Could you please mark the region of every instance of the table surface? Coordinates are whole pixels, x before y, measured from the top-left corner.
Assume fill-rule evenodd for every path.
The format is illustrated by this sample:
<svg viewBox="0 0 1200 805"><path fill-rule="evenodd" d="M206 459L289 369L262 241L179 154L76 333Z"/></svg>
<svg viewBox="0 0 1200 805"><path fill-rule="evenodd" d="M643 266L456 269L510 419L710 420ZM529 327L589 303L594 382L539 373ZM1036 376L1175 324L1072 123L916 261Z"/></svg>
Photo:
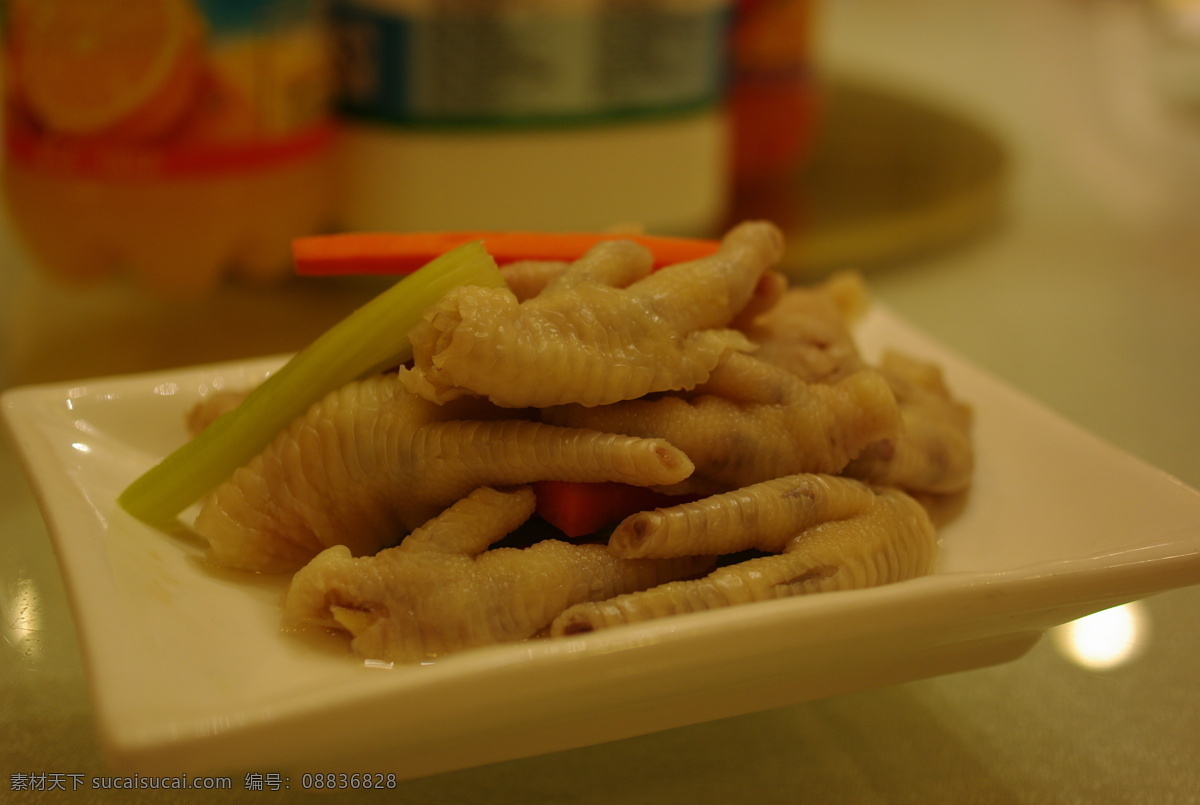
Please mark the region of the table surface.
<svg viewBox="0 0 1200 805"><path fill-rule="evenodd" d="M1143 19L1151 6L1035 0L917 0L899 5L876 0L828 0L819 25L822 66L944 103L986 126L1006 144L1011 160L1004 215L986 233L955 248L869 271L874 294L938 339L1080 425L1196 487L1200 482L1200 155L1200 107L1186 108L1150 70L1161 54ZM1200 788L1199 586L1153 596L1122 611L1140 624L1130 662L1094 671L1071 659L1065 630L1054 630L1021 659L998 666L815 701L612 743L402 782L388 801L457 802L995 802L1194 803ZM9 790L15 774L105 775L72 620L40 512L9 444L0 445L0 593L6 642L0 645L0 733L1 801L41 801ZM5 332L0 384L101 374L288 349L354 305L357 288L331 294L292 288L282 299L299 323L288 335L195 346L184 338L132 349L136 329L161 326L161 314L145 314L97 291L86 296L44 285L5 232L0 274ZM61 339L73 327L119 315L127 329L86 339ZM261 295L248 291L225 300L230 322L250 321ZM267 802L283 794L243 791L244 801ZM18 621L27 628L21 641L11 636Z"/></svg>

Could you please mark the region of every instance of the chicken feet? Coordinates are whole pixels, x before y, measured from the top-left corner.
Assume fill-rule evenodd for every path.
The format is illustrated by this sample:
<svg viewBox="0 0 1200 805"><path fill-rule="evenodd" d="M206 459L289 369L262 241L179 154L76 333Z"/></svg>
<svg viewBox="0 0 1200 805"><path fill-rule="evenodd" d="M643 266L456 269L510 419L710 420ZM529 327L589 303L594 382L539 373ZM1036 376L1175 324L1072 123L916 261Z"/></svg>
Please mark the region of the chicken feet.
<svg viewBox="0 0 1200 805"><path fill-rule="evenodd" d="M845 474L871 483L897 486L911 492L945 494L961 492L969 486L974 468L974 450L970 432L972 417L970 408L952 396L939 367L895 352L888 352L883 357L879 369L896 396L904 425L897 435L869 446L845 468Z"/></svg>
<svg viewBox="0 0 1200 805"><path fill-rule="evenodd" d="M865 366L850 328L850 319L853 311L866 305L867 291L860 275L848 272L835 275L821 284L808 287L791 287L769 308L741 326L742 331L756 344L755 357L786 370L809 382L833 382Z"/></svg>
<svg viewBox="0 0 1200 805"><path fill-rule="evenodd" d="M514 414L469 397L440 407L409 394L395 374L384 374L350 384L326 396L279 434L265 450L213 492L205 502L195 522L195 531L208 541L214 561L225 566L270 572L295 570L329 545L345 545L351 555L369 555L397 540L479 486L527 483L541 480L616 481L645 486L676 483L691 473L692 463L682 452L660 439L645 439L510 418Z"/></svg>
<svg viewBox="0 0 1200 805"><path fill-rule="evenodd" d="M805 472L838 473L869 444L894 436L900 427L900 415L893 393L878 372L864 367L833 383L810 383L791 373L748 354L728 354L695 393L632 400L590 408L578 405L557 406L542 411L543 421L566 427L580 427L665 440L682 450L695 463L695 472L685 481L662 491L707 494L732 489L786 475Z"/></svg>
<svg viewBox="0 0 1200 805"><path fill-rule="evenodd" d="M703 578L669 583L608 600L575 605L558 616L551 625L552 636L572 635L622 624L776 598L881 585L930 573L936 554L936 532L925 510L911 497L891 488L873 489L851 479L818 475L799 475L774 480L675 507L630 516L614 532L608 549L620 557L667 557L696 552L730 553L753 548L774 553L718 568Z"/></svg>
<svg viewBox="0 0 1200 805"><path fill-rule="evenodd" d="M729 231L715 255L669 266L653 273L650 252L628 240L600 243L556 277L537 295L520 304L512 290L475 287L455 288L427 312L422 322L410 334L414 349L414 368L403 373L407 387L428 400L443 402L470 393L506 407L540 407L568 403L593 406L667 390L687 389L706 379L723 353L752 348L744 335L728 326L753 295L761 277L782 254L782 236L774 224L750 221Z"/></svg>
<svg viewBox="0 0 1200 805"><path fill-rule="evenodd" d="M292 623L319 625L350 633L352 650L362 657L402 663L420 662L462 649L526 639L545 629L557 614L578 603L603 599L706 572L713 564L712 558L624 559L613 556L604 546L547 540L526 548L485 549L533 513L534 497L528 486L505 492L480 488L409 535L401 544L369 557L353 558L345 545L326 549L293 577L285 602L285 618Z"/></svg>

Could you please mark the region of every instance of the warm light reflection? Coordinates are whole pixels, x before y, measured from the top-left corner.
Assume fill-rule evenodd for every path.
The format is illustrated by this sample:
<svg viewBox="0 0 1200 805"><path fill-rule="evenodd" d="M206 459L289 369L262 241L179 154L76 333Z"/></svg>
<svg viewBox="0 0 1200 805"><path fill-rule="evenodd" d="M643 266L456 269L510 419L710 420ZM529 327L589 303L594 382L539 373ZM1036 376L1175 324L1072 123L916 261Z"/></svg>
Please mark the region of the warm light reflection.
<svg viewBox="0 0 1200 805"><path fill-rule="evenodd" d="M365 659L363 662L364 667L376 669L385 669L385 670L393 668L394 663L387 661L375 659Z"/></svg>
<svg viewBox="0 0 1200 805"><path fill-rule="evenodd" d="M1138 601L1104 610L1063 625L1053 631L1054 644L1066 658L1085 668L1095 670L1109 669L1128 663L1142 653L1148 641L1149 621L1144 604Z"/></svg>
<svg viewBox="0 0 1200 805"><path fill-rule="evenodd" d="M35 659L41 652L42 643L39 639L41 627L41 604L36 586L32 579L24 578L17 582L11 598L6 604L8 609L5 626L5 640L27 659Z"/></svg>
<svg viewBox="0 0 1200 805"><path fill-rule="evenodd" d="M1169 25L1173 28L1173 32L1192 39L1200 38L1200 0L1159 0L1159 5Z"/></svg>

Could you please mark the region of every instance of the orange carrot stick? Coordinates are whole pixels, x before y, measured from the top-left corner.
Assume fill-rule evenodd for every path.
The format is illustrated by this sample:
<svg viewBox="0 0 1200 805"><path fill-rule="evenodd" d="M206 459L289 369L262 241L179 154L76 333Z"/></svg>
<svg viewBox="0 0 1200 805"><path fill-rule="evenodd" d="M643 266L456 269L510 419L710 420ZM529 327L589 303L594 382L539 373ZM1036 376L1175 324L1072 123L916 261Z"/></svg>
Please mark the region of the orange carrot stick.
<svg viewBox="0 0 1200 805"><path fill-rule="evenodd" d="M597 243L608 240L631 240L648 248L654 256L655 267L697 259L714 253L720 245L718 240L617 233L559 233L524 231L451 231L447 232L386 233L350 233L301 237L294 240L292 246L296 274L309 276L410 273L436 257L466 242L481 241L498 265L523 260L571 261L579 258Z"/></svg>
<svg viewBox="0 0 1200 805"><path fill-rule="evenodd" d="M576 538L594 533L605 527L614 525L633 513L695 500L697 495L669 495L648 489L615 482L589 483L561 481L538 481L533 484L537 502L537 512L540 517L563 532L568 538Z"/></svg>

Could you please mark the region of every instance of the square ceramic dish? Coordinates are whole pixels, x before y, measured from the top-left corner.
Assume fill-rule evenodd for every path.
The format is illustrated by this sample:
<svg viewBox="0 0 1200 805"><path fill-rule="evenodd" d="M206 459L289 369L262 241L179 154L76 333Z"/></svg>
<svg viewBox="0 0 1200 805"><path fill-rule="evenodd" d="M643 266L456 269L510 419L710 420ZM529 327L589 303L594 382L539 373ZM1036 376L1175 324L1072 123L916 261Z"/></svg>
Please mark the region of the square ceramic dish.
<svg viewBox="0 0 1200 805"><path fill-rule="evenodd" d="M220 770L386 770L404 778L579 746L1018 658L1049 628L1106 607L1200 581L1200 492L1098 440L977 369L877 304L860 326L859 340L869 357L890 346L941 364L953 389L975 408L979 470L973 487L942 532L943 548L935 575L886 587L762 603L560 639L534 641L470 651L427 665L385 668L353 659L338 642L306 639L280 631L280 598L286 580L216 571L205 564L201 543L183 526L171 533L148 528L117 509L113 500L126 485L185 438L183 413L201 396L219 388L248 386L282 363L280 358L11 390L2 397L3 417L28 471L57 551L83 646L102 742L116 767L148 773L204 773Z"/></svg>

